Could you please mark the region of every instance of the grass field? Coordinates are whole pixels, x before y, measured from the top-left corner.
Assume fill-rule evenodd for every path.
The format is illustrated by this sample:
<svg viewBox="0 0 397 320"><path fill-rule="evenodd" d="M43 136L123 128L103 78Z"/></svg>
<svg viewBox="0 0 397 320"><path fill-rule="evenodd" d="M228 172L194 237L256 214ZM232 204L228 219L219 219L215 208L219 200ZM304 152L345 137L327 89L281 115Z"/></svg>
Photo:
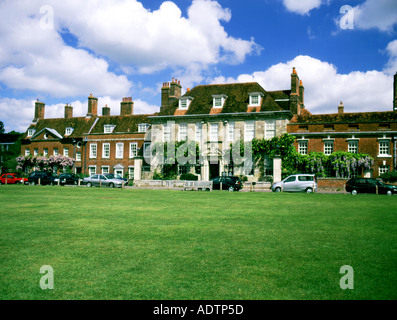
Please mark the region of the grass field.
<svg viewBox="0 0 397 320"><path fill-rule="evenodd" d="M397 299L397 198L378 195L257 193L201 192L185 192L181 191L29 186L0 186L0 213L0 299L195 299L239 299L243 300L286 299ZM42 290L39 285L42 276L39 272L42 265L50 265L54 271L54 290ZM339 272L342 265L350 265L354 270L354 289L341 290L339 283L342 276Z"/></svg>

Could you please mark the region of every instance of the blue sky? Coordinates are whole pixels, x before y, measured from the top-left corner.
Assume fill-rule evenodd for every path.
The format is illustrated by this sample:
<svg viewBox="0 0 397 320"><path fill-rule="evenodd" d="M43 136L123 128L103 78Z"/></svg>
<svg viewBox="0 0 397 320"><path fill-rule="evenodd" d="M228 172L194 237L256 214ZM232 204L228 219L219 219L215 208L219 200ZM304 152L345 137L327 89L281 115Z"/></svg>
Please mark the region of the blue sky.
<svg viewBox="0 0 397 320"><path fill-rule="evenodd" d="M75 116L84 116L87 111L87 98L91 93L99 99L99 110L107 104L113 116L118 114L122 97L132 96L135 113L153 113L159 110L161 84L174 78L180 80L184 90L199 84L257 81L267 90L289 89L292 66L296 68L305 88L305 106L313 113L335 113L340 100L344 102L346 112L392 110L393 75L397 72L397 2L393 0L356 0L352 1L326 0L176 0L172 1L120 0L59 1L53 0L0 0L0 120L4 122L6 131L25 131L34 117L34 102L37 98L46 103L46 118L62 117L65 103L73 104Z"/></svg>

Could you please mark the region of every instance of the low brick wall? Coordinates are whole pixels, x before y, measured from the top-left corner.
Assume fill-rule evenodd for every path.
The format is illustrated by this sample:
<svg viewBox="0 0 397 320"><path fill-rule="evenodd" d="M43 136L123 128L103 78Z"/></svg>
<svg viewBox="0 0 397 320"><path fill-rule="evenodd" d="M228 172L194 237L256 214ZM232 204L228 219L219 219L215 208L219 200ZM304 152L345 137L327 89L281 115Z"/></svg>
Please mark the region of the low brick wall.
<svg viewBox="0 0 397 320"><path fill-rule="evenodd" d="M318 187L319 191L343 191L345 190L345 186L346 182L350 179L342 178L317 178Z"/></svg>

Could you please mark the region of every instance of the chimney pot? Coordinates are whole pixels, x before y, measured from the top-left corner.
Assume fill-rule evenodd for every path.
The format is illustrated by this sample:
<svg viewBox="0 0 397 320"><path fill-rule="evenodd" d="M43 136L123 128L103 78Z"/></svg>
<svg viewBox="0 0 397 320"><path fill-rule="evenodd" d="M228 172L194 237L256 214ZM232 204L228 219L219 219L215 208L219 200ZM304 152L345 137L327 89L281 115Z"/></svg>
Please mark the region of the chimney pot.
<svg viewBox="0 0 397 320"><path fill-rule="evenodd" d="M341 101L339 106L338 107L338 114L343 114L344 112L344 106L342 101Z"/></svg>

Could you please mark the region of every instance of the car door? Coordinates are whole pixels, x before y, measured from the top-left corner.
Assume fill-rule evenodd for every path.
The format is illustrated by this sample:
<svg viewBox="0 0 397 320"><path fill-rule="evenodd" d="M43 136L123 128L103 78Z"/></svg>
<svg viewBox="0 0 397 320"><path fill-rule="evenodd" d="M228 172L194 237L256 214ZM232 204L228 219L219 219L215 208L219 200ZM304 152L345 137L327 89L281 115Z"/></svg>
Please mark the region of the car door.
<svg viewBox="0 0 397 320"><path fill-rule="evenodd" d="M92 186L96 186L99 185L99 176L97 175L92 175L90 181L92 185Z"/></svg>
<svg viewBox="0 0 397 320"><path fill-rule="evenodd" d="M287 178L286 178L283 183L283 191L287 191L291 192L296 190L296 176L291 176Z"/></svg>
<svg viewBox="0 0 397 320"><path fill-rule="evenodd" d="M213 181L213 189L216 190L220 189L220 177L216 177L218 178L215 178L211 181Z"/></svg>
<svg viewBox="0 0 397 320"><path fill-rule="evenodd" d="M109 184L109 180L103 175L99 175L99 184L102 186L108 186Z"/></svg>
<svg viewBox="0 0 397 320"><path fill-rule="evenodd" d="M377 181L374 179L367 179L365 187L365 192L368 193L376 193L377 185Z"/></svg>

